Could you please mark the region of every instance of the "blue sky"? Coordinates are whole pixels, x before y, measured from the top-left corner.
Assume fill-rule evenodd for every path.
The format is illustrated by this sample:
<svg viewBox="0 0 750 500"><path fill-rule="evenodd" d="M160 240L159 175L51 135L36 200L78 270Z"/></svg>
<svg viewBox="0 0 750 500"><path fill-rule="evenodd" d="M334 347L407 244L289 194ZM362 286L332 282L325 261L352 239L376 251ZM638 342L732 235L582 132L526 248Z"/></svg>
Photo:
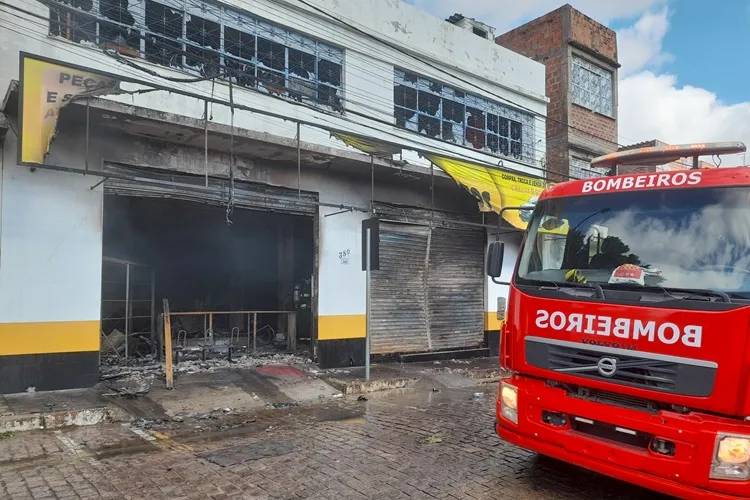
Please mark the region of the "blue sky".
<svg viewBox="0 0 750 500"><path fill-rule="evenodd" d="M750 100L750 87L744 83L750 80L750 66L745 55L750 48L750 2L738 0L677 0L669 3L669 28L663 40L663 50L674 56L674 62L663 64L662 69L677 74L682 85L690 85L708 89L716 93L721 100L729 104ZM618 20L609 24L614 29L623 29L632 24L632 20ZM722 10L716 7L721 2Z"/></svg>
<svg viewBox="0 0 750 500"><path fill-rule="evenodd" d="M617 31L621 65L619 88L619 131L621 144L657 138L672 143L741 140L750 146L750 67L748 61L750 46L750 0L567 0L577 9ZM442 18L456 12L482 20L496 27L500 33L561 6L564 0L405 0ZM744 160L738 157L729 162L735 164Z"/></svg>

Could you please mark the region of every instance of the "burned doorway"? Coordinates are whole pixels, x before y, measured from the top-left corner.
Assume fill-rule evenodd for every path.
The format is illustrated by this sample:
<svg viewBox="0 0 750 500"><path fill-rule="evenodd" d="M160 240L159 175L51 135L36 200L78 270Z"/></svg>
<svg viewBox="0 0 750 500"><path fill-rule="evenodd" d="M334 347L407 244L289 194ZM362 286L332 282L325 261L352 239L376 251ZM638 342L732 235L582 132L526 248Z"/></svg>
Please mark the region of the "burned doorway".
<svg viewBox="0 0 750 500"><path fill-rule="evenodd" d="M314 215L261 210L247 206L235 209L227 225L226 210L220 203L198 202L169 195L157 195L152 191L124 190L121 185L105 184L102 289L102 340L103 362L123 362L125 358L148 359L162 354L163 323L159 320L163 298L168 298L172 321L172 341L182 358L228 356L230 347L234 354L264 355L271 353L294 353L309 356L314 335L311 297L315 270Z"/></svg>

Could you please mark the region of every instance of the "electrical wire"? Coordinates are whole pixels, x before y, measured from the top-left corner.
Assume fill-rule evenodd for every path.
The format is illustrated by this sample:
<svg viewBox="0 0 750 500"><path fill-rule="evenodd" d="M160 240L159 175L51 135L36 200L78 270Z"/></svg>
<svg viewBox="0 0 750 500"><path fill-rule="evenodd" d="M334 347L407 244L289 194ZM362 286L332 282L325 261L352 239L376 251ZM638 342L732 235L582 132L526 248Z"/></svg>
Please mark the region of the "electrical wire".
<svg viewBox="0 0 750 500"><path fill-rule="evenodd" d="M43 27L48 28L48 20L47 18L18 8L13 6L10 6L16 9L33 16L44 21ZM120 57L120 61L126 64L133 66L134 63L131 61ZM97 23L102 21L87 13L83 13L87 16L92 18L92 22ZM350 99L346 101L353 102L356 104L364 107L368 107L367 105L360 102L354 101ZM140 67L139 69L141 69L146 72L150 72L154 76L160 76L148 69ZM347 90L350 90L352 86L348 85L346 89L342 89L346 95L352 92L347 92ZM212 51L205 47L201 46L200 50L205 51ZM534 148L534 151L540 153L544 154L544 151L539 150ZM192 59L196 59L196 55L194 54L189 55ZM390 107L393 101L387 101ZM534 129L537 130L536 123L533 126ZM478 151L472 148L467 148L473 151ZM371 118L372 116L368 114L366 117ZM386 123L390 126L392 126L391 122ZM206 62L210 62L204 58L203 61ZM209 77L205 77L205 79L211 79L210 75ZM221 55L222 54L216 51L217 55ZM164 78L169 80L170 78L165 76ZM126 25L122 25L121 27L126 28ZM112 23L112 21L105 21L109 23ZM142 39L144 37L140 36L138 37ZM190 2L193 0L188 0L186 1ZM193 2L194 5L198 6L198 5ZM388 89L392 91L392 87ZM170 49L174 49L172 46ZM387 102L384 99L383 102ZM117 24L116 22L112 24ZM183 50L183 55L185 54ZM137 65L133 67L138 67ZM1 1L0 4L3 4ZM382 76L383 75L377 75ZM380 109L377 110L380 111ZM108 54L111 55L113 54ZM196 79L199 80L201 79ZM458 145L461 146L463 145Z"/></svg>
<svg viewBox="0 0 750 500"><path fill-rule="evenodd" d="M399 139L402 139L402 136L379 129L374 128L365 124L357 122L353 122L350 120L345 120L360 126L374 130L383 133L390 135ZM444 151L451 155L456 155L455 151L449 150L438 146L430 145L426 146L431 149L436 149ZM146 73L161 79L162 76L156 72L147 69ZM482 153L482 151L471 148L467 146L455 145L476 153L477 152ZM425 136L416 132L407 131L412 135L415 135L421 139L423 139ZM546 173L546 169L526 165L527 168L538 170L541 170ZM45 17L45 24L38 23L42 28L48 29L48 25ZM295 105L304 105L303 103L291 102L284 99L284 103L285 102ZM393 123L389 122L382 121L380 122L390 127L393 127ZM142 67L137 64L128 64L135 69L139 69ZM305 106L317 112L321 111L314 107L309 106ZM264 112L256 109L250 109L251 111L262 113ZM562 175L561 176L566 178L573 179L574 177L570 176ZM368 118L368 119L372 119L372 117L368 115L359 114L361 115ZM534 148L535 152L543 153L545 152ZM328 120L322 119L322 121L335 125ZM321 127L313 124L312 126L319 128L323 128L325 131L325 127ZM29 13L38 18L42 17L33 13ZM417 140L417 144L424 146L426 145L418 141ZM414 148L413 146L403 146L408 149ZM476 160L472 160L476 163L481 163L483 162ZM495 168L497 167L494 165L486 165ZM2 2L0 4L5 5L9 5ZM46 41L42 43L49 43L49 41ZM17 27L21 28L20 26L16 25ZM24 33L18 33L22 35ZM50 44L52 46L58 46ZM254 90L253 88L248 90ZM151 83L156 83L154 82L148 82ZM76 52L68 51L74 53ZM353 114L358 114L356 112Z"/></svg>
<svg viewBox="0 0 750 500"><path fill-rule="evenodd" d="M227 203L226 214L226 221L229 226L233 224L231 217L233 213L235 200L235 183L234 178L235 166L234 143L234 119L235 115L234 104L234 96L232 79L230 77L229 82L230 114L231 112L230 137L230 170L229 179L230 185L229 202Z"/></svg>
<svg viewBox="0 0 750 500"><path fill-rule="evenodd" d="M136 64L131 61L121 57L119 57L120 61L150 74L158 77L159 75L149 69ZM362 113L350 109L346 109L348 113L353 113L359 116L362 116L369 119L373 119L372 114ZM210 48L202 46L195 46L200 50L208 52L215 52L217 56L222 55L220 51L216 51ZM456 146L464 148L470 151L483 151L461 144L456 144ZM40 19L44 20L45 23L43 27L47 28L48 19L33 13L29 13ZM214 62L207 59L197 57L196 54L190 54L191 59L202 59L203 62ZM544 131L537 128L537 121L531 126L535 131L535 135L541 132L544 133ZM85 15L92 18L92 22L102 22L94 16L87 13L82 13ZM377 120L380 122L392 128L393 123L385 120ZM545 154L545 151L534 148L532 143L532 148L536 153ZM346 89L342 89L345 95L349 94L348 90L351 88L351 85L347 85ZM348 101L358 105L363 106L363 103L347 99ZM382 102L387 103L389 107L393 104L392 101L387 101L383 100ZM192 0L187 0L188 3L193 3L196 7L200 6ZM382 75L377 75L381 81L382 79ZM120 27L127 28L126 24ZM539 162L535 158L533 162ZM53 0L49 1L51 2L58 3ZM175 49L170 46L171 51ZM211 77L206 77L206 79L211 79ZM388 89L392 91L392 86ZM381 111L380 107L377 111ZM95 42L90 40L93 44ZM186 54L182 51L184 56ZM420 136L424 137L421 133ZM0 4L4 4L1 1ZM66 6L60 6L64 8ZM111 56L113 54L107 54ZM252 63L250 60L248 63ZM364 107L368 107L366 104Z"/></svg>
<svg viewBox="0 0 750 500"><path fill-rule="evenodd" d="M351 120L343 119L358 126L359 126L392 136L400 140L403 139L401 135L393 133L358 122L354 122ZM439 146L431 145L427 145L418 141L414 141L420 146L433 150L443 151L454 157L456 152ZM13 31L23 36L39 41L36 33L32 31L32 35L25 34L14 30ZM56 48L59 48L75 55L82 55L73 51L51 44L48 40L42 43L46 43ZM493 168L497 168L497 166L492 164L487 164L479 160L472 159L473 163L481 164ZM308 122L306 125L329 131L326 127ZM262 110L248 108L244 110L264 114L262 113L271 114ZM482 150L477 150L464 146L456 145L458 146L476 153L477 152L482 153ZM409 131L410 135L413 135L422 139L426 136L421 135L421 134ZM545 169L527 165L525 167L530 169L546 171ZM284 102L295 105L305 105L301 103L292 102L282 98ZM336 126L337 125L318 116L318 119L326 123ZM149 85L147 84L158 85L156 82L149 82L148 80L145 81L140 84ZM414 149L414 145L402 145L406 149ZM219 102L215 99L212 99L212 105L214 101L220 104L227 105L225 102ZM319 113L319 109L309 106L305 106ZM530 176L544 179L544 177L535 176L534 174L525 174ZM392 127L393 123L385 122L386 125ZM201 94L200 93L199 98L205 98L207 97ZM573 179L573 177L563 175L563 177ZM511 170L509 171L513 173L518 173L517 171ZM18 25L15 25L15 27L24 28ZM48 28L45 24L43 27ZM537 152L541 152L540 150L536 150ZM112 65L106 65L112 67Z"/></svg>
<svg viewBox="0 0 750 500"><path fill-rule="evenodd" d="M347 19L350 23L343 21L332 14L325 11L324 10L310 4L304 0L297 0L297 1L345 26L379 42L385 44L393 49L405 54L410 57L430 66L451 76L478 89L483 92L488 92L483 89L468 81L462 79L451 73L431 64L432 63L426 62L415 56L406 52L405 51L380 37L371 34L353 25L354 21L350 19ZM550 120L567 126L572 129L603 140L607 140L597 136L588 132L578 129L573 126L537 113L538 116L546 120ZM497 97L510 103L515 107L519 107L533 113L533 110L530 110L508 99L493 93L489 92ZM187 3L195 7L200 8L202 5L192 0L186 0ZM359 43L359 41L345 33L343 33L344 37L356 43ZM347 85L347 89L342 89L346 96L349 94L352 87L353 86ZM342 37L342 33L338 32L334 33L330 30L326 30L340 38ZM261 6L256 6L256 10L261 10L265 12L270 12ZM383 75L377 75L362 68L359 68L363 71L379 77ZM276 11L276 14L289 14L289 11ZM347 66L354 66L351 61L347 61ZM617 142L607 141L618 146L621 146ZM545 152L535 149L535 152L544 154ZM53 0L52 3L56 3L62 7L66 7ZM471 148L468 148L473 151L482 151ZM202 50L206 50L206 47L200 46ZM372 118L369 114L367 118ZM387 124L392 126L392 122ZM40 17L42 16L35 15L35 17ZM690 165L682 164L684 166L688 166ZM359 105L363 105L363 103L359 103ZM168 80L168 77L163 77ZM568 176L568 178L574 178L569 176ZM0 4L4 4L1 1ZM97 19L96 22L100 22ZM124 24L123 27L127 27ZM383 88L387 88L384 85ZM546 168L542 169L546 171Z"/></svg>
<svg viewBox="0 0 750 500"><path fill-rule="evenodd" d="M79 15L83 15L91 19L92 23L106 22L124 29L131 29L134 27L114 20L107 19L106 21L91 13L62 4L55 0L51 0L31 2L22 0L17 1L30 5L33 3L56 4L56 8L67 10ZM349 102L354 102L348 95L356 95L361 99L368 100L376 104L378 100L372 93L364 89L360 89L352 85L347 85L347 88L344 92ZM367 73L376 78L370 83L374 83L382 88L392 92L392 87L386 87L385 85L378 83L382 76L367 69L347 61L347 66L358 68L362 73ZM180 39L180 45L184 44L202 51L215 53L220 56L225 55L221 51L186 40ZM18 7L0 2L0 4L4 5L42 20L48 22L48 18L25 10ZM152 43L159 45L172 51L176 50L175 48L167 45L156 39L151 39ZM232 55L231 59L244 62L253 65L252 61ZM200 59L194 54L189 54L183 51L179 51L181 55L186 55L193 59ZM193 0L186 0L187 4L197 7L201 7ZM151 38L147 35L140 35L141 30L137 30L138 38L142 39ZM361 107L372 108L374 107L362 102L357 102ZM157 35L145 29L144 33L152 35ZM378 99L383 103L387 102L385 98ZM206 59L202 59L202 62L210 62ZM164 35L158 35L160 39ZM175 38L170 40L177 41Z"/></svg>
<svg viewBox="0 0 750 500"><path fill-rule="evenodd" d="M433 69L449 76L457 81L488 94L502 101L512 105L529 113L554 122L567 127L570 129L613 144L617 143L575 127L567 123L551 118L532 109L515 102L506 97L482 88L468 80L419 57L409 52L395 44L379 36L370 33L354 25L354 20L344 21L333 14L304 0L296 0L296 1L321 14L365 36L389 47Z"/></svg>

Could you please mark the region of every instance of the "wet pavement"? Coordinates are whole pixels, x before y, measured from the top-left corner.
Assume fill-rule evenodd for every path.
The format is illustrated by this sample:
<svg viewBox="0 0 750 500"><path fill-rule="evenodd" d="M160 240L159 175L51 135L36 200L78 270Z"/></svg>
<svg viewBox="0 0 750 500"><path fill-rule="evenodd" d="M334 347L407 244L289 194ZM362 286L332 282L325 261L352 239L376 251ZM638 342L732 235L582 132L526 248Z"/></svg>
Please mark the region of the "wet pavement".
<svg viewBox="0 0 750 500"><path fill-rule="evenodd" d="M331 400L316 404L260 409L249 414L218 410L196 416L187 415L181 420L144 419L130 423L0 435L0 498L17 499L98 498L121 499L364 499L368 498L453 499L628 499L667 500L662 496L553 460L545 459L500 441L493 432L495 385L487 385L477 388L433 390L422 388Z"/></svg>

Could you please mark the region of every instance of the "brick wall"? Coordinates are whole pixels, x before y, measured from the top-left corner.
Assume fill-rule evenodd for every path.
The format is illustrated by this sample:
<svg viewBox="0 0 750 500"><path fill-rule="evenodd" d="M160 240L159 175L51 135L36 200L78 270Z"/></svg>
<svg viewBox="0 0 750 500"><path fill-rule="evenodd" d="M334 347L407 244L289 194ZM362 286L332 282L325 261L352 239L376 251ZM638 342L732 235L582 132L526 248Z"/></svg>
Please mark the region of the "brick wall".
<svg viewBox="0 0 750 500"><path fill-rule="evenodd" d="M566 173L568 168L566 151L567 147L567 107L566 103L568 62L566 57L567 49L564 39L564 8L560 8L496 38L496 43L509 49L545 64L546 70L546 95L550 100L547 111L548 118L546 127L547 145L547 168L552 172Z"/></svg>
<svg viewBox="0 0 750 500"><path fill-rule="evenodd" d="M577 129L583 132L610 142L611 151L617 150L617 124L615 120L609 117L601 115L581 106L571 105L571 111L570 124Z"/></svg>
<svg viewBox="0 0 750 500"><path fill-rule="evenodd" d="M584 46L592 50L597 54L611 61L617 61L618 56L617 51L616 35L614 31L604 26L582 13L571 7L571 29L570 33L571 37L571 42L575 42Z"/></svg>
<svg viewBox="0 0 750 500"><path fill-rule="evenodd" d="M579 49L585 48L587 53L598 54L609 63L616 63L617 57L616 33L566 4L558 9L497 37L495 43L545 64L546 68L546 95L550 100L547 112L547 166L551 178L566 180L569 171L571 140L579 144L595 144L590 154L594 156L616 150L617 136L617 124L615 120L570 103L569 60L569 44Z"/></svg>
<svg viewBox="0 0 750 500"><path fill-rule="evenodd" d="M564 45L563 18L563 9L558 9L532 21L520 27L501 35L496 38L496 43L516 52L541 62L546 62L545 57L549 55L551 50Z"/></svg>
<svg viewBox="0 0 750 500"><path fill-rule="evenodd" d="M575 9L570 8L570 41L578 46L582 46L599 55L609 62L617 62L617 48L616 33ZM609 143L609 149L614 152L617 148L617 123L614 119L595 113L590 110L573 104L571 108L570 125L591 136L599 138Z"/></svg>

